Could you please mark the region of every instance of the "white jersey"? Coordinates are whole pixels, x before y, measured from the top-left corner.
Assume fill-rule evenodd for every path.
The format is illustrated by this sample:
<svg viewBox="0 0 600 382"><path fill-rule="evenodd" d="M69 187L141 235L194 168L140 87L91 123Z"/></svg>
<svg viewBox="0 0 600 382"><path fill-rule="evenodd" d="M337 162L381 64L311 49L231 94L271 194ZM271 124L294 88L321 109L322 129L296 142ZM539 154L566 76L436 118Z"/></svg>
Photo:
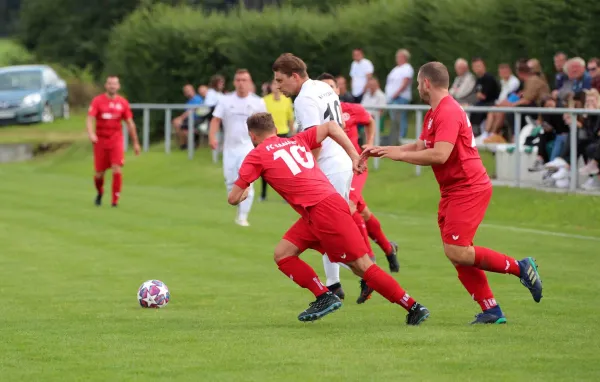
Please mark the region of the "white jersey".
<svg viewBox="0 0 600 382"><path fill-rule="evenodd" d="M294 111L300 132L311 127L320 125L332 120L342 126L342 113L339 98L330 86L324 82L309 79L303 84L299 93L294 102ZM330 138L326 138L322 143L322 148L318 160L319 168L327 175L348 171L352 171L352 161L342 147Z"/></svg>
<svg viewBox="0 0 600 382"><path fill-rule="evenodd" d="M243 151L248 152L254 147L248 134L247 119L253 114L267 111L264 101L259 97L252 93L245 97L240 97L234 92L221 97L212 115L221 119L223 124L224 135L223 152Z"/></svg>

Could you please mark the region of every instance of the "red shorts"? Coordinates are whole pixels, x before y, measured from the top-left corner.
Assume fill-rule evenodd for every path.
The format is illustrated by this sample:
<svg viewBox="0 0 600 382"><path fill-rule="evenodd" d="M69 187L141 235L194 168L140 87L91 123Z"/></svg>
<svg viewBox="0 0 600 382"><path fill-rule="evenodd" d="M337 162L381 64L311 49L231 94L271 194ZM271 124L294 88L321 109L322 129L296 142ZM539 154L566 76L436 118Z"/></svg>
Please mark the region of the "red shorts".
<svg viewBox="0 0 600 382"><path fill-rule="evenodd" d="M466 195L442 197L439 204L438 217L438 222L443 242L447 244L462 246L469 246L473 245L473 239L479 226L483 220L492 195L492 187Z"/></svg>
<svg viewBox="0 0 600 382"><path fill-rule="evenodd" d="M96 172L103 172L111 168L113 165L122 166L124 165L124 151L122 143L112 143L114 142L106 143L98 142L93 145L94 147L94 163Z"/></svg>
<svg viewBox="0 0 600 382"><path fill-rule="evenodd" d="M361 174L355 174L353 177L350 190L350 194L349 198L357 207L358 212L362 212L366 208L366 204L363 198L362 193L365 184L367 179L368 174L367 170Z"/></svg>
<svg viewBox="0 0 600 382"><path fill-rule="evenodd" d="M345 263L353 261L368 253L365 243L350 213L348 203L338 194L334 194L309 209L307 217L302 217L284 234L283 239L290 241L302 251L308 248L314 249L322 253L326 253L331 261Z"/></svg>

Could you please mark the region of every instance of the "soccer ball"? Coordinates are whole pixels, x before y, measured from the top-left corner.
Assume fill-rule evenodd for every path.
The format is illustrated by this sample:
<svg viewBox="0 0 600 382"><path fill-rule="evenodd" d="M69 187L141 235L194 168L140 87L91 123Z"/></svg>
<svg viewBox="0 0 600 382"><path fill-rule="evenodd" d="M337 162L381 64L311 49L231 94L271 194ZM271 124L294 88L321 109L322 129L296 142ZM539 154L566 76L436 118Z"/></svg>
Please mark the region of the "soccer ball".
<svg viewBox="0 0 600 382"><path fill-rule="evenodd" d="M160 308L165 307L168 303L170 299L170 293L168 287L162 281L158 280L148 280L142 284L138 290L137 295L138 301L141 307L146 308Z"/></svg>

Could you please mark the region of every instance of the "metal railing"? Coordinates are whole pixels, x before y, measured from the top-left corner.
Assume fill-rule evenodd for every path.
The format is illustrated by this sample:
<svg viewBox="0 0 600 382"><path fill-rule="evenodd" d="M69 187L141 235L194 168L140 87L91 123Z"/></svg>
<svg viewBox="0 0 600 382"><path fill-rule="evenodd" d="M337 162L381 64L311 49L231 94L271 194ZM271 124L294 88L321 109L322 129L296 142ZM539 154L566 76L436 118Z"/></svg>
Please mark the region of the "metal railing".
<svg viewBox="0 0 600 382"><path fill-rule="evenodd" d="M584 114L591 115L600 115L600 109L578 109L556 108L522 107L480 107L468 106L463 109L468 113L486 113L491 112L513 114L514 118L513 130L515 150L515 187L521 187L521 147L519 138L522 126L521 121L522 115L553 114L571 114L570 133L570 174L571 178L570 185L570 190L575 192L578 177L577 164L578 155L577 150L577 121L576 116ZM131 108L135 110L142 110L143 114L142 133L142 151L148 151L150 144L150 110L164 110L164 141L165 153L169 154L171 150L172 127L171 122L173 115L172 110L195 110L200 107L184 104L132 104ZM386 105L381 107L367 108L374 116L377 128L379 126L383 111L415 111L416 138L421 135L424 114L431 108L427 105ZM195 151L194 134L189 133L187 144L188 158L193 160ZM194 120L191 112L187 122L189 132L194 131ZM376 128L375 139L375 144L379 144L381 140L380 129ZM378 170L380 163L380 158L374 158L374 168ZM128 135L125 130L125 151L128 146ZM416 166L416 174L420 176L421 170L420 166ZM213 160L217 160L218 153L213 151Z"/></svg>

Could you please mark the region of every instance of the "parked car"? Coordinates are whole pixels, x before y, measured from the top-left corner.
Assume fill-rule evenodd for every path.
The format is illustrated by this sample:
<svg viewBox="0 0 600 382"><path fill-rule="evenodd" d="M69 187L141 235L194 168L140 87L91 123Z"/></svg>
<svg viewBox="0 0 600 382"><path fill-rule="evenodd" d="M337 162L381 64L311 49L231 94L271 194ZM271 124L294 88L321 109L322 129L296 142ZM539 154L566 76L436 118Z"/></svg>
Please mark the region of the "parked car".
<svg viewBox="0 0 600 382"><path fill-rule="evenodd" d="M0 124L24 124L40 122L48 123L54 121L55 117L69 118L68 92L66 84L53 69L45 65L27 65L25 66L13 66L0 68Z"/></svg>

